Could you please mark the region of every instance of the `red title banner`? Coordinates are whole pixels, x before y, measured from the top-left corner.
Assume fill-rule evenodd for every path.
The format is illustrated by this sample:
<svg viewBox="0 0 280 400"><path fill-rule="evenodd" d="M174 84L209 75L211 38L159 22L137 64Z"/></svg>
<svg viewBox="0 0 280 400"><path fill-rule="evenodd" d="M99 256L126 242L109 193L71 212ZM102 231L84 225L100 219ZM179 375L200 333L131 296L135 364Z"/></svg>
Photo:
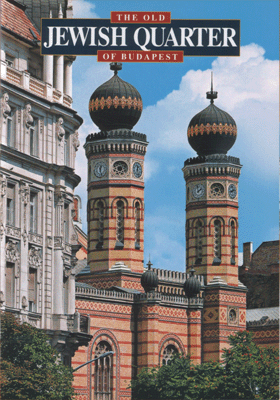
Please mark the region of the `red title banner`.
<svg viewBox="0 0 280 400"><path fill-rule="evenodd" d="M128 51L124 50L120 51L105 51L99 50L97 53L97 61L100 62L163 62L168 63L183 62L184 56L183 51Z"/></svg>
<svg viewBox="0 0 280 400"><path fill-rule="evenodd" d="M171 12L118 12L112 11L111 14L111 23L128 23L145 24L145 23L149 24L153 23L157 24L163 24L171 23Z"/></svg>

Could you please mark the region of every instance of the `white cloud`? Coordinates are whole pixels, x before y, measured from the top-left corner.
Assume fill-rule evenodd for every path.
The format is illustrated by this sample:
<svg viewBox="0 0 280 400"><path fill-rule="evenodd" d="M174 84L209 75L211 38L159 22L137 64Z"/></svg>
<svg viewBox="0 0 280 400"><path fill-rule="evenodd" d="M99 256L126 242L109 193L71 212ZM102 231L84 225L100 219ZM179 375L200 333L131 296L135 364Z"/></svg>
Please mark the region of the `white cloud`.
<svg viewBox="0 0 280 400"><path fill-rule="evenodd" d="M159 163L157 161L153 160L149 159L151 158L146 158L145 161L145 181L146 181L156 174L156 171L157 173L159 167Z"/></svg>
<svg viewBox="0 0 280 400"><path fill-rule="evenodd" d="M99 18L98 14L95 13L95 4L85 0L74 0L73 3L73 17L76 18L85 18Z"/></svg>
<svg viewBox="0 0 280 400"><path fill-rule="evenodd" d="M270 60L264 58L265 49L255 44L241 47L241 57L219 57L212 64L212 70L214 74L214 90L218 90L218 98L214 103L220 108L230 113L237 123L238 135L235 147L228 153L240 157L242 163L247 162L251 172L259 174L267 178L275 177L278 172L277 164L278 154L278 134L279 66L279 62ZM190 70L182 78L179 89L173 91L154 105L144 109L141 119L137 126L138 131L149 132L152 125L155 135L149 134L149 152L167 151L175 153L185 148L186 156L190 155L190 147L188 143L186 134L188 125L192 117L207 106L209 102L205 97L205 92L210 89L210 70ZM258 164L256 170L256 159Z"/></svg>
<svg viewBox="0 0 280 400"><path fill-rule="evenodd" d="M241 48L241 57L219 57L211 64L214 75L214 90L218 90L219 96L215 103L220 108L230 113L237 123L238 135L236 143L229 154L239 157L246 171L255 179L275 180L278 176L278 136L279 62L265 59L265 50L255 43ZM211 70L190 70L183 76L178 90L174 90L154 105L145 108L136 130L148 134L149 147L145 162L145 179L159 179L160 165L168 154L181 157L183 150L185 158L194 156L187 139L187 128L191 118L209 104L204 93L210 89ZM170 210L161 210L154 216L145 215L145 258L150 253L155 267L183 271L185 263L185 247L181 237L184 233L184 214L170 215ZM85 142L85 138L89 133L98 131L85 110L93 90L112 76L112 72L101 63L97 63L93 57L78 57L75 64L74 108L86 119L79 131L81 144ZM76 191L81 197L83 202L82 221L86 227L87 179L87 161L82 147L77 153L76 172L83 180ZM170 175L174 168L170 164L167 169ZM267 236L274 238L275 230ZM166 183L172 188L170 180Z"/></svg>

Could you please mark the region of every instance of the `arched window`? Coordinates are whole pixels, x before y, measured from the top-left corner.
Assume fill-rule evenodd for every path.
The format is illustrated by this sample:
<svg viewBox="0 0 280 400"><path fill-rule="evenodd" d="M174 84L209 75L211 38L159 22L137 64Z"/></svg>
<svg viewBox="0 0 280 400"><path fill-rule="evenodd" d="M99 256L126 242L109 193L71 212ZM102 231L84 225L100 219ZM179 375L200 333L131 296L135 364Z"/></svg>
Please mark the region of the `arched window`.
<svg viewBox="0 0 280 400"><path fill-rule="evenodd" d="M197 221L196 226L196 230L195 234L196 240L196 263L200 263L202 260L202 242L203 228L202 223L201 221Z"/></svg>
<svg viewBox="0 0 280 400"><path fill-rule="evenodd" d="M97 204L98 228L98 237L97 248L101 248L103 247L104 235L104 205L102 201L99 201Z"/></svg>
<svg viewBox="0 0 280 400"><path fill-rule="evenodd" d="M163 351L162 356L162 365L166 365L170 364L172 359L174 355L178 353L178 351L176 347L174 345L170 344L168 345L167 345Z"/></svg>
<svg viewBox="0 0 280 400"><path fill-rule="evenodd" d="M116 215L116 248L123 248L124 244L124 205L123 201L119 200L116 205L117 206Z"/></svg>
<svg viewBox="0 0 280 400"><path fill-rule="evenodd" d="M135 241L135 249L140 249L140 206L139 202L136 202L135 205Z"/></svg>
<svg viewBox="0 0 280 400"><path fill-rule="evenodd" d="M113 368L112 355L107 356L96 360L95 365L95 381L94 388L95 400L112 400L112 386ZM101 341L95 348L95 357L97 357L112 350L112 349L109 343L105 341Z"/></svg>
<svg viewBox="0 0 280 400"><path fill-rule="evenodd" d="M221 262L221 224L220 220L216 219L214 222L214 262Z"/></svg>
<svg viewBox="0 0 280 400"><path fill-rule="evenodd" d="M236 234L235 229L235 225L234 221L231 221L230 229L231 239L231 264L235 264L235 240Z"/></svg>

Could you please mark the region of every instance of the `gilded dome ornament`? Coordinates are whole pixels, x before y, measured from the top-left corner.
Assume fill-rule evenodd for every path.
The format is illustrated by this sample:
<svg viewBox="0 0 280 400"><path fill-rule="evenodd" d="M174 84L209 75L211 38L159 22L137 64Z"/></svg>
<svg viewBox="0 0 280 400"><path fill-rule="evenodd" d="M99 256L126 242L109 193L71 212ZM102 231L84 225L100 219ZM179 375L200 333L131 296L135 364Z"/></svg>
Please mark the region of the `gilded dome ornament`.
<svg viewBox="0 0 280 400"><path fill-rule="evenodd" d="M189 124L187 133L189 142L192 148L196 151L199 156L205 156L215 154L226 154L234 144L237 136L237 127L233 118L226 112L220 109L214 105L214 101L218 96L218 92L213 90L213 75L212 73L211 82L211 90L206 93L206 98L210 100L210 105L193 117Z"/></svg>
<svg viewBox="0 0 280 400"><path fill-rule="evenodd" d="M98 126L101 131L108 131L118 129L129 129L131 130L138 121L141 115L143 106L141 96L135 87L124 81L118 76L118 72L122 69L122 63L110 63L110 69L114 71L113 77L108 81L104 83L95 90L90 99L89 104L89 111L92 121Z"/></svg>

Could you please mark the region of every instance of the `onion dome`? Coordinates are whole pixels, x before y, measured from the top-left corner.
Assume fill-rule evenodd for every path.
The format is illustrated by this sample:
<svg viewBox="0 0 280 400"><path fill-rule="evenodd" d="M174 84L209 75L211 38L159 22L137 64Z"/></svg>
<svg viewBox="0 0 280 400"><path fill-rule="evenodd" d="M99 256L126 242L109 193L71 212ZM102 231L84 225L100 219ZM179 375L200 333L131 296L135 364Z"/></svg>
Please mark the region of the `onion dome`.
<svg viewBox="0 0 280 400"><path fill-rule="evenodd" d="M158 278L156 274L156 273L151 270L152 263L150 261L147 263L148 269L142 274L141 279L141 284L147 294L147 292L155 291L158 285Z"/></svg>
<svg viewBox="0 0 280 400"><path fill-rule="evenodd" d="M190 298L194 297L198 294L199 294L201 289L201 285L199 281L194 275L195 270L192 268L190 271L191 276L185 281L184 286L184 290L187 297Z"/></svg>
<svg viewBox="0 0 280 400"><path fill-rule="evenodd" d="M118 75L118 71L122 69L122 63L110 63L110 69L114 71L114 75L111 79L104 83L95 90L92 95L89 102L89 110L92 121L98 126L101 131L108 131L116 129L132 129L133 127L138 121L141 115L143 106L141 96L135 87L121 79Z"/></svg>
<svg viewBox="0 0 280 400"><path fill-rule="evenodd" d="M233 118L226 112L220 109L214 105L214 99L218 98L218 93L213 90L213 76L211 82L211 91L206 93L207 99L210 99L210 105L206 108L194 116L190 122L188 128L188 140L192 148L196 151L199 156L203 156L215 154L227 154L228 150L232 147L235 142L237 135L237 127Z"/></svg>

